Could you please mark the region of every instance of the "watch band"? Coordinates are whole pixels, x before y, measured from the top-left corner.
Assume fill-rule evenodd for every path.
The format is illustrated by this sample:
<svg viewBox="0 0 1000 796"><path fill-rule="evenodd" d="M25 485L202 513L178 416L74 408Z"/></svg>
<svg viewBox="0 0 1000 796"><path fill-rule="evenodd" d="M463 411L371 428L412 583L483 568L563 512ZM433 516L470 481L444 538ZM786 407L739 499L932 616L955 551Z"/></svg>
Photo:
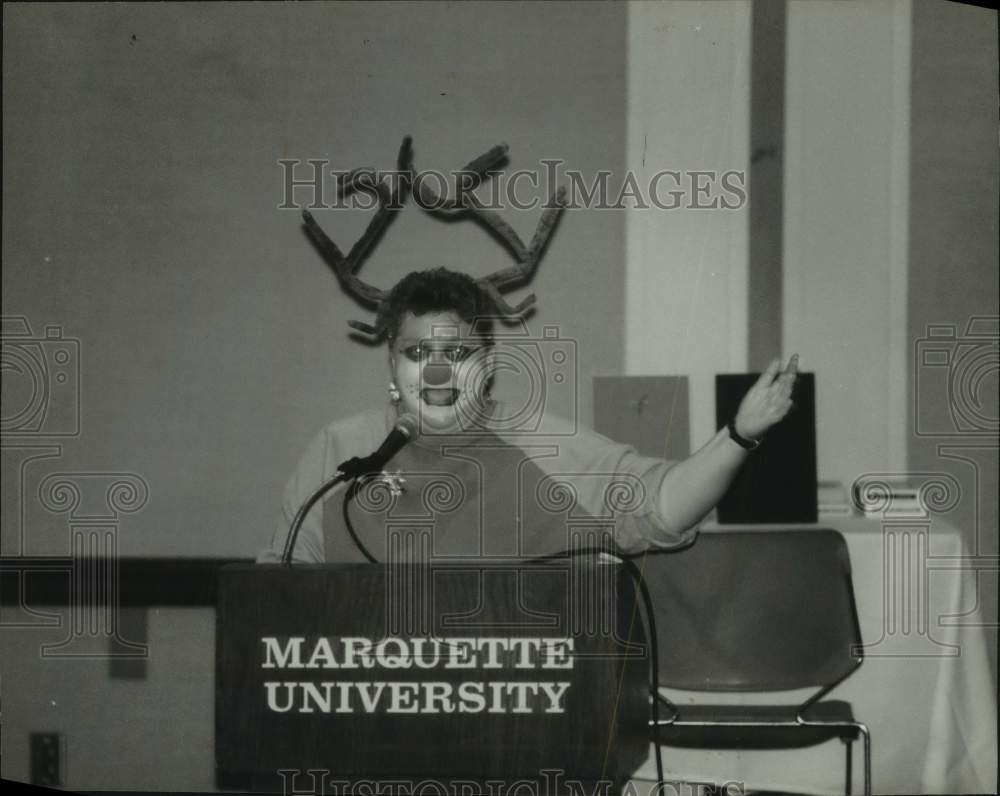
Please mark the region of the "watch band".
<svg viewBox="0 0 1000 796"><path fill-rule="evenodd" d="M727 424L728 433L730 438L741 447L747 450L754 450L760 445L761 441L760 439L753 440L742 437L735 429L735 420L731 419Z"/></svg>

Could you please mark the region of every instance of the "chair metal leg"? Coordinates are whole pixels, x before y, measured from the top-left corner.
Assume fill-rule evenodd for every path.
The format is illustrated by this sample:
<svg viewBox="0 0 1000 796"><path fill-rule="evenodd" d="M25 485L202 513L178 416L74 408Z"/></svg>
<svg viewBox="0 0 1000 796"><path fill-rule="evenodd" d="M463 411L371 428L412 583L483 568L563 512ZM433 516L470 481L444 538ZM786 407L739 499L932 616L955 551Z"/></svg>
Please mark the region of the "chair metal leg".
<svg viewBox="0 0 1000 796"><path fill-rule="evenodd" d="M853 742L851 739L842 739L845 745L846 751L846 773L845 792L846 796L851 796L852 792L852 783L853 777L852 764Z"/></svg>
<svg viewBox="0 0 1000 796"><path fill-rule="evenodd" d="M853 722L846 724L828 724L821 722L811 722L804 720L800 716L797 720L799 725L806 726L830 726L849 727L855 729L862 735L864 747L864 796L871 796L871 743L870 732L867 726L859 722ZM847 771L846 782L846 790L847 796L851 796L853 775L852 768L852 741L842 739L847 747L846 758L846 767Z"/></svg>
<svg viewBox="0 0 1000 796"><path fill-rule="evenodd" d="M864 778L865 796L871 796L871 741L869 729L865 724L858 723L857 726L863 737L864 749Z"/></svg>

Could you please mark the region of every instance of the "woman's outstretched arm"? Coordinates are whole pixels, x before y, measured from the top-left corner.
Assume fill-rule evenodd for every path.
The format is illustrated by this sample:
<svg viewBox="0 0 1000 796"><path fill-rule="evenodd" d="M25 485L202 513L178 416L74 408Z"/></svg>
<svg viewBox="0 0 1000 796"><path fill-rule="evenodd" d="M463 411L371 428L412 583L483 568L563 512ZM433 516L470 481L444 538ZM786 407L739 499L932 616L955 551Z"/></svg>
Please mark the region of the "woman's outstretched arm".
<svg viewBox="0 0 1000 796"><path fill-rule="evenodd" d="M679 532L696 524L713 509L725 493L742 464L752 452L731 439L727 428L722 428L703 447L671 469L663 479L659 497L659 506L662 517L666 518L672 531ZM797 372L798 354L791 357L783 371L780 359L775 359L743 398L733 422L737 434L747 440L759 440L774 425L784 418L792 407L791 394Z"/></svg>

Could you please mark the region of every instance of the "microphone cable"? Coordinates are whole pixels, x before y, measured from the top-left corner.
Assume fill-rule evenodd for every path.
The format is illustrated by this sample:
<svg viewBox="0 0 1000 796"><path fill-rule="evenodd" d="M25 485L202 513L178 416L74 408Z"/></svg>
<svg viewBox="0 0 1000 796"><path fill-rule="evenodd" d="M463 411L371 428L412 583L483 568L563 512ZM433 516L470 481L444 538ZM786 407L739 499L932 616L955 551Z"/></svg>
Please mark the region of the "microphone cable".
<svg viewBox="0 0 1000 796"><path fill-rule="evenodd" d="M652 733L653 737L657 784L663 783L664 779L663 765L659 731L659 699L659 647L652 601L645 578L633 559L645 553L625 554L599 547L582 547L553 554L525 559L525 563L541 563L558 558L605 554L614 558L622 564L638 588L645 613L651 663L650 680Z"/></svg>
<svg viewBox="0 0 1000 796"><path fill-rule="evenodd" d="M354 544L370 563L377 564L378 561L361 541L350 519L349 508L350 501L354 498L362 486L359 479L355 479L345 492L342 503L342 513L346 528Z"/></svg>

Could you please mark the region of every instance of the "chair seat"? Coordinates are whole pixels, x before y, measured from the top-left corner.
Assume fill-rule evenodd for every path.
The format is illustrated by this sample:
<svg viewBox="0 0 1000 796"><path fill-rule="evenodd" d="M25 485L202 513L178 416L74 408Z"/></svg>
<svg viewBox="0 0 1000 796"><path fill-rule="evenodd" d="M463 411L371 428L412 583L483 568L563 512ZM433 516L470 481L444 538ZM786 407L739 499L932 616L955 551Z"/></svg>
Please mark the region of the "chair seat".
<svg viewBox="0 0 1000 796"><path fill-rule="evenodd" d="M798 705L683 705L678 707L679 715L674 723L659 727L659 742L665 745L687 748L750 749L777 748L799 748L816 745L832 738L855 740L860 731L849 724L855 721L850 703L831 700L814 704L802 715L806 721L823 723L831 726L799 725L796 720ZM669 708L660 708L661 721L669 717Z"/></svg>

